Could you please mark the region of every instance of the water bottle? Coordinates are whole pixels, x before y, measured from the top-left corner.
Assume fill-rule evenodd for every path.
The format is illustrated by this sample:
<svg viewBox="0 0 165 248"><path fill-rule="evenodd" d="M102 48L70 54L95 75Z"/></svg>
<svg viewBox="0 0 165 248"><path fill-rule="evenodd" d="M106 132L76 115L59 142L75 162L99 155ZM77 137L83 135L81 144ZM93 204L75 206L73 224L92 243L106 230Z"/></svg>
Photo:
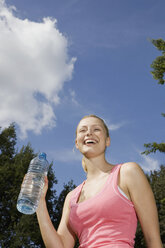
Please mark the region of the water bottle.
<svg viewBox="0 0 165 248"><path fill-rule="evenodd" d="M20 193L18 197L17 203L17 207L18 211L24 214L34 214L38 206L38 205L44 184L44 178L47 173L49 168L49 164L47 160L46 159L46 154L41 152L38 156L31 160L27 173L22 184Z"/></svg>

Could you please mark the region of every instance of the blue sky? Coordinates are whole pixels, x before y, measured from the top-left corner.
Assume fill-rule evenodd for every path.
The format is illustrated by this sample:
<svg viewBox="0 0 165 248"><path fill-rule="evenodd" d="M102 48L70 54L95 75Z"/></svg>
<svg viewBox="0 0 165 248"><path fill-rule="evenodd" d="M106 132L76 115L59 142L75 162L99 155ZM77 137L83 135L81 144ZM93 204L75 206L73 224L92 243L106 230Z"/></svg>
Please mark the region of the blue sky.
<svg viewBox="0 0 165 248"><path fill-rule="evenodd" d="M155 141L160 142L164 141L164 119L160 114L165 111L164 104L164 86L158 85L156 81L152 78L150 64L161 53L151 44L150 39L165 38L165 19L164 14L165 4L164 0L141 0L137 1L125 0L47 0L19 0L7 1L0 0L0 25L1 29L0 40L0 85L1 89L0 94L1 98L0 109L0 126L6 127L13 121L17 123L18 148L30 142L35 152L44 151L48 154L48 160L54 162L54 169L58 182L57 190L61 191L63 184L72 179L77 185L85 179L85 175L81 166L81 156L74 147L75 133L76 127L79 121L84 115L93 113L103 118L109 127L111 139L111 145L107 152L106 156L109 162L113 164L130 161L134 161L140 164L145 172L159 168L160 164L164 163L164 155L159 153L144 156L140 153L145 150L143 144Z"/></svg>

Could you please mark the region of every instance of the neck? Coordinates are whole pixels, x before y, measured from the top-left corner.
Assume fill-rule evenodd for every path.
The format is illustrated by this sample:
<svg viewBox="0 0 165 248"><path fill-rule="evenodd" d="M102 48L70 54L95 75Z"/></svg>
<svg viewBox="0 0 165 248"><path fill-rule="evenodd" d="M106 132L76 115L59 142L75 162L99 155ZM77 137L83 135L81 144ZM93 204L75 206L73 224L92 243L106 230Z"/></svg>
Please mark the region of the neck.
<svg viewBox="0 0 165 248"><path fill-rule="evenodd" d="M84 157L84 161L86 165L87 169L87 179L91 179L99 176L103 174L110 173L108 172L112 169L113 165L107 162L105 158L106 157L101 156L100 157L90 158L88 158Z"/></svg>

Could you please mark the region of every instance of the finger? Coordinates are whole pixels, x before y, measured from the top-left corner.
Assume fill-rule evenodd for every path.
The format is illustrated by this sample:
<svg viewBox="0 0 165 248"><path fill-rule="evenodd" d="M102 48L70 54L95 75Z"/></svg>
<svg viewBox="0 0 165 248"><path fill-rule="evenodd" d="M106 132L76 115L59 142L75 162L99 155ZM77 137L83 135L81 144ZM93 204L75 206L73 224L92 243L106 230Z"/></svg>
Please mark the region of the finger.
<svg viewBox="0 0 165 248"><path fill-rule="evenodd" d="M25 174L22 181L21 186L21 188L23 184L27 175L28 174Z"/></svg>

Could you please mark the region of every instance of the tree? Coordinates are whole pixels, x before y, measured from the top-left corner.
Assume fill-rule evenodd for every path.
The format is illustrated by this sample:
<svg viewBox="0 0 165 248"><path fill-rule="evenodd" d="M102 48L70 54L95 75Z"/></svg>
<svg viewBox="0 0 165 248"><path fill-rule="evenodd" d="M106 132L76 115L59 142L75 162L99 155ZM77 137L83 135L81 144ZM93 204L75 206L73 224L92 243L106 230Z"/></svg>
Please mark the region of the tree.
<svg viewBox="0 0 165 248"><path fill-rule="evenodd" d="M165 166L161 165L160 168L160 170L157 170L151 171L149 175L146 175L153 191L155 198L158 211L158 214L160 226L160 233L163 245L164 248L165 246L165 191L163 190L165 187ZM135 242L135 248L146 248L146 246L143 234L140 226L138 222L138 224Z"/></svg>
<svg viewBox="0 0 165 248"><path fill-rule="evenodd" d="M17 138L14 124L11 124L10 126L2 131L0 128L0 140L0 247L5 248L24 248L28 247L33 248L43 248L45 247L41 236L36 215L26 215L22 214L17 211L16 206L18 195L20 191L20 186L22 182L24 176L27 171L30 161L38 154L35 154L30 144L21 148L18 153L15 148ZM64 187L59 196L57 196L56 191L54 187L57 181L52 168L53 164L51 162L50 167L48 174L49 186L46 197L47 205L51 220L57 230L61 218L64 201L67 194L77 186L73 184L73 181L68 182L68 184L64 184ZM76 243L75 248L78 247Z"/></svg>
<svg viewBox="0 0 165 248"><path fill-rule="evenodd" d="M165 41L162 39L156 39L158 40L152 39L151 41L154 46L160 51L162 52L162 55L157 57L152 63L151 66L152 69L153 67L153 71L151 71L152 75L153 75L154 79L158 80L158 84L162 84L162 86L165 82L165 76L164 78L165 74Z"/></svg>
<svg viewBox="0 0 165 248"><path fill-rule="evenodd" d="M160 232L163 244L165 245L165 189L165 166L161 165L160 168L160 170L155 170L150 174L149 181L152 188L153 192L155 196L156 203L158 211L159 220L160 228Z"/></svg>
<svg viewBox="0 0 165 248"><path fill-rule="evenodd" d="M156 142L152 142L154 143L148 143L143 145L148 149L145 151L141 153L147 155L151 153L155 153L156 151L163 152L164 154L165 150L165 143L161 143L159 144Z"/></svg>
<svg viewBox="0 0 165 248"><path fill-rule="evenodd" d="M151 41L154 46L160 51L162 52L162 55L157 57L152 63L150 67L154 69L151 72L153 76L154 79L158 80L158 84L164 85L165 81L165 40L161 39L156 39L158 40L152 39ZM147 155L154 152L155 153L156 151L163 152L164 154L165 150L165 143L163 142L159 144L157 142L153 142L153 143L144 144L144 147L148 148L141 154L145 154ZM165 113L162 113L162 116L165 117Z"/></svg>
<svg viewBox="0 0 165 248"><path fill-rule="evenodd" d="M160 227L160 231L163 244L163 247L165 247L165 195L165 191L163 190L165 187L165 166L162 165L159 171L154 171L149 174L151 175L145 175L147 176L152 189L155 196L156 203L158 211ZM162 55L157 57L152 63L150 68L154 69L151 71L154 79L158 80L158 84L163 85L164 85L165 81L165 41L162 39L152 39L151 41L154 46L160 51L162 52ZM164 142L160 143L155 142L151 143L145 144L143 145L148 149L142 153L147 155L151 153L155 153L157 151L165 153L165 144ZM144 239L142 235L142 231L139 225L138 226L137 230L136 243L135 247L142 247L142 248L146 247L145 244ZM165 117L165 113L162 113L162 116Z"/></svg>
<svg viewBox="0 0 165 248"><path fill-rule="evenodd" d="M23 215L17 211L16 206L17 199L22 181L31 160L36 155L30 145L23 146L19 153L15 150L16 140L16 135L14 123L7 128L0 132L0 138L0 247L5 248L11 247L16 248L31 247L29 248L38 247L45 247L42 240L37 220L36 215ZM53 216L53 212L55 207L54 204L57 199L56 192L53 188L54 184L57 183L52 168L52 163L48 174L49 184L49 189L47 193L47 203L51 216Z"/></svg>

